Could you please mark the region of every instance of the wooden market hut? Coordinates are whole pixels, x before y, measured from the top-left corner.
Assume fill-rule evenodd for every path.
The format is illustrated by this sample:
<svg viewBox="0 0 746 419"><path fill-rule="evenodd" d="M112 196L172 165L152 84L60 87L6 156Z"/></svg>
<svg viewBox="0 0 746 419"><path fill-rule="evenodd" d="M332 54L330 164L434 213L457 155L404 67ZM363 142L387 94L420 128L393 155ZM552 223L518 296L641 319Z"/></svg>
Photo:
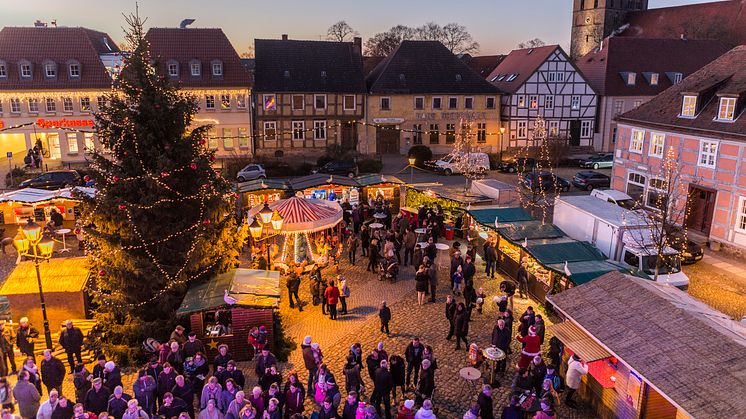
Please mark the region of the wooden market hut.
<svg viewBox="0 0 746 419"><path fill-rule="evenodd" d="M737 395L746 385L746 327L674 287L660 284L653 281L615 272L547 298L553 309L565 320L549 327L548 331L564 344L562 375L566 370L567 359L574 353L588 364L589 372L582 380L578 396L591 405L596 417L603 418L746 418L746 398Z"/></svg>
<svg viewBox="0 0 746 419"><path fill-rule="evenodd" d="M89 298L85 291L90 277L90 271L85 256L74 258L53 258L39 264L39 268L49 322L53 329L68 319L84 319L88 316ZM9 302L12 317L16 322L22 317L28 317L31 322L39 327L43 324L40 302L38 283L34 263L30 261L25 261L18 264L9 275L0 289L0 295L6 296Z"/></svg>
<svg viewBox="0 0 746 419"><path fill-rule="evenodd" d="M275 179L256 179L247 182L239 183L236 188L238 196L238 208L239 212L243 212L259 204L266 202L270 203L282 199L287 198L290 194L290 188L287 181Z"/></svg>
<svg viewBox="0 0 746 419"><path fill-rule="evenodd" d="M178 316L189 316L191 328L206 345L208 359L212 359L217 353L218 345L228 344L235 361L242 361L250 358L247 340L251 328L265 326L268 330L271 343L273 334L273 314L275 309L279 307L280 296L279 281L280 273L276 271L245 269L235 269L219 275L207 282L191 286L177 312Z"/></svg>
<svg viewBox="0 0 746 419"><path fill-rule="evenodd" d="M28 217L41 225L49 221L50 211L54 208L63 216L63 220L72 222L78 217L80 199L78 194L92 196L96 193L94 188L84 187L75 187L56 190L49 190L33 188L18 189L0 194L0 226L23 224ZM5 235L15 234L15 230L8 229Z"/></svg>

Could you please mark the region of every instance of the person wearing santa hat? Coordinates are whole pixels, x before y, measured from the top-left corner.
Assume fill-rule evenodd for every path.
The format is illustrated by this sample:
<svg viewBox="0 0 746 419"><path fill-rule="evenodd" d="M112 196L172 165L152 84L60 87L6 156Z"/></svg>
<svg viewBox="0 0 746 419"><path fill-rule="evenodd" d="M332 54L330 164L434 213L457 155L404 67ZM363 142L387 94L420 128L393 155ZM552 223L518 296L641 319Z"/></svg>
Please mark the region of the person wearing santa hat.
<svg viewBox="0 0 746 419"><path fill-rule="evenodd" d="M540 339L537 335L535 326L530 326L528 335L523 338L520 334L516 336L516 340L524 344L518 364L518 368L527 368L534 357L541 353L541 344Z"/></svg>

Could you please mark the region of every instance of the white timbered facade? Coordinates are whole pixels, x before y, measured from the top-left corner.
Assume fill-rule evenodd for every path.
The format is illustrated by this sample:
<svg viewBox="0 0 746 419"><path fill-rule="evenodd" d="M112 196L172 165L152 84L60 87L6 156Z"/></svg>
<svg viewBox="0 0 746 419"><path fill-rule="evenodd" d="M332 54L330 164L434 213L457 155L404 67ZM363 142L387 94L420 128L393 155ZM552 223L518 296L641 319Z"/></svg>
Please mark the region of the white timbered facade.
<svg viewBox="0 0 746 419"><path fill-rule="evenodd" d="M532 49L513 50L487 79L505 93L501 99L501 117L505 131L503 137L503 148L534 146L531 140L535 120L539 117L544 117L548 137L568 138L570 146L594 146L595 119L597 104L597 94L559 46L554 45Z"/></svg>

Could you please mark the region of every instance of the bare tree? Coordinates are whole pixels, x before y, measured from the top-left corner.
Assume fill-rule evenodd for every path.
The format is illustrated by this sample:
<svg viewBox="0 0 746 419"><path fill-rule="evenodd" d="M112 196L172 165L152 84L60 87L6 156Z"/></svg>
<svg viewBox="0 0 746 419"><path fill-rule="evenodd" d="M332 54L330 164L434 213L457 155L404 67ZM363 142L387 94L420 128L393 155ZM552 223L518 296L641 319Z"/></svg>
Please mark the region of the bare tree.
<svg viewBox="0 0 746 419"><path fill-rule="evenodd" d="M365 44L366 50L366 54L376 56L385 56L392 52L404 40L414 39L421 40L430 40L439 41L450 50L453 54L473 53L478 51L479 45L468 32L465 26L460 25L456 23L450 23L444 26L441 26L433 22L429 22L419 27L415 28L402 25L398 25L390 29L386 32L379 33L368 39Z"/></svg>
<svg viewBox="0 0 746 419"><path fill-rule="evenodd" d="M538 38L534 38L523 42L522 42L517 45L517 49L521 49L536 48L541 47L546 45L546 43L542 40Z"/></svg>
<svg viewBox="0 0 746 419"><path fill-rule="evenodd" d="M365 46L366 54L370 56L386 56L394 51L403 40L415 39L415 29L402 25L398 25L385 32L378 33L366 41Z"/></svg>
<svg viewBox="0 0 746 419"><path fill-rule="evenodd" d="M335 23L328 28L327 33L327 39L332 41L343 42L347 41L348 39L359 35L359 33L352 28L346 21L342 20Z"/></svg>
<svg viewBox="0 0 746 419"><path fill-rule="evenodd" d="M442 39L443 35L443 28L435 22L429 22L415 29L415 33L416 39L423 40L438 40Z"/></svg>
<svg viewBox="0 0 746 419"><path fill-rule="evenodd" d="M240 54L240 58L255 58L255 51L253 46L249 46L246 51L245 51Z"/></svg>
<svg viewBox="0 0 746 419"><path fill-rule="evenodd" d="M459 25L456 23L449 23L442 28L442 37L440 40L453 54L477 53L479 49L479 43L475 42L465 26Z"/></svg>

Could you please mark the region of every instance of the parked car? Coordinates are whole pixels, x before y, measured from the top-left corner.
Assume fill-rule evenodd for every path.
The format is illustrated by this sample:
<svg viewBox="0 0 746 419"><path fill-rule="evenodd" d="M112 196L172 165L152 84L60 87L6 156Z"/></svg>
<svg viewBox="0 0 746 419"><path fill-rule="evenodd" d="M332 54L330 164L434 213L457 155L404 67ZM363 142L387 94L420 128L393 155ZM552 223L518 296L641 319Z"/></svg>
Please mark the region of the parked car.
<svg viewBox="0 0 746 419"><path fill-rule="evenodd" d="M620 191L609 189L601 190L603 189L595 189L591 191L590 197L592 196L619 206L626 209L631 210L638 209L639 205L637 201L625 193Z"/></svg>
<svg viewBox="0 0 746 419"><path fill-rule="evenodd" d="M530 157L518 157L511 159L502 161L498 164L497 169L502 172L512 173L519 172L527 172L534 171L539 165L544 168L547 168L551 166L551 162L547 160L540 160Z"/></svg>
<svg viewBox="0 0 746 419"><path fill-rule="evenodd" d="M55 190L70 186L78 186L82 185L81 176L76 170L56 170L44 173L34 178L24 181L19 184L19 188L25 188L29 187L50 190Z"/></svg>
<svg viewBox="0 0 746 419"><path fill-rule="evenodd" d="M458 167L459 162L462 158L452 154L450 154L438 160L434 164L435 171L447 175L457 174L461 172L460 168ZM489 172L490 168L489 156L485 153L469 153L468 157L464 157L467 161L469 166L485 172Z"/></svg>
<svg viewBox="0 0 746 419"><path fill-rule="evenodd" d="M570 182L549 172L533 172L524 174L521 180L521 185L525 188L533 191L537 191L541 190L546 191L569 191L571 185Z"/></svg>
<svg viewBox="0 0 746 419"><path fill-rule="evenodd" d="M612 154L605 154L592 157L589 159L585 160L580 163L580 167L597 169L604 168L611 168L613 165L613 160L614 158Z"/></svg>
<svg viewBox="0 0 746 419"><path fill-rule="evenodd" d="M574 176L572 182L573 185L578 188L590 191L598 187L609 187L611 181L609 176L595 171L581 171Z"/></svg>
<svg viewBox="0 0 746 419"><path fill-rule="evenodd" d="M323 166L312 173L319 173L337 175L345 175L349 177L353 177L357 176L358 172L358 167L356 162L352 160L335 160L327 163Z"/></svg>
<svg viewBox="0 0 746 419"><path fill-rule="evenodd" d="M702 246L687 237L685 232L679 226L669 226L667 237L667 242L671 248L678 250L682 265L693 264L703 259L704 251Z"/></svg>
<svg viewBox="0 0 746 419"><path fill-rule="evenodd" d="M259 179L266 179L266 174L265 169L259 164L249 164L246 166L237 173L237 182L245 182L250 180Z"/></svg>

